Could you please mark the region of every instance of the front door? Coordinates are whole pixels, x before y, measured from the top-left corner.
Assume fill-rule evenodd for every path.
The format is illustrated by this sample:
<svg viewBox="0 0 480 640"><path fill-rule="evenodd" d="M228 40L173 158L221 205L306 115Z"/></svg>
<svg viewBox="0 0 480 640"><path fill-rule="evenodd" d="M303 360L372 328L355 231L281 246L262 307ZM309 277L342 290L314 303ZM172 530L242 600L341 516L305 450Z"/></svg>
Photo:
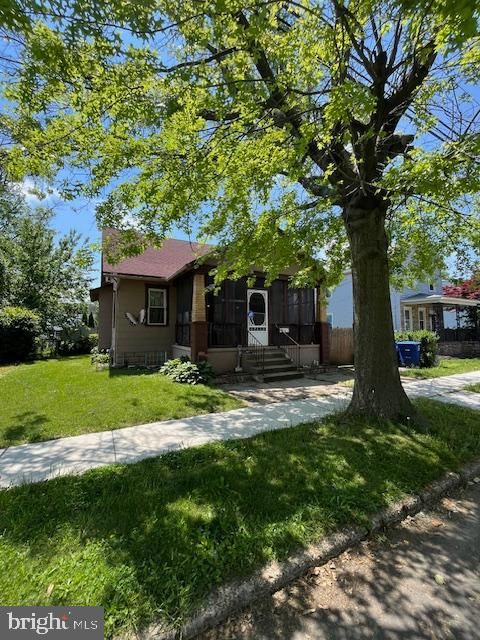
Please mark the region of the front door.
<svg viewBox="0 0 480 640"><path fill-rule="evenodd" d="M269 336L268 338L268 293L266 290L254 289L247 289L247 319L248 345L253 346L260 344L268 347Z"/></svg>

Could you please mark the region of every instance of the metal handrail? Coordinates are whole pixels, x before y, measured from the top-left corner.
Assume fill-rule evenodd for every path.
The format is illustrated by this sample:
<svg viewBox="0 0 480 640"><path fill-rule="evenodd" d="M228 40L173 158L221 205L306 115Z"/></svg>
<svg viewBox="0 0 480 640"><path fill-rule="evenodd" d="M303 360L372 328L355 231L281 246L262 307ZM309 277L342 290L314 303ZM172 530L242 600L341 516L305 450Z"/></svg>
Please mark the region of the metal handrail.
<svg viewBox="0 0 480 640"><path fill-rule="evenodd" d="M247 343L250 337L252 337L256 344L251 345L249 344L247 345L247 349L250 350L250 347L253 347L252 351L253 353L254 359L257 366L260 366L262 375L264 374L265 360L265 348L255 335L252 333L247 333Z"/></svg>
<svg viewBox="0 0 480 640"><path fill-rule="evenodd" d="M280 327L276 322L275 326L279 334L286 336L293 344L295 346L296 358L296 363L295 363L298 369L300 366L300 344L296 340L291 337L289 333L280 332ZM288 345L281 345L279 341L279 347L283 349L287 356L291 358L288 348Z"/></svg>

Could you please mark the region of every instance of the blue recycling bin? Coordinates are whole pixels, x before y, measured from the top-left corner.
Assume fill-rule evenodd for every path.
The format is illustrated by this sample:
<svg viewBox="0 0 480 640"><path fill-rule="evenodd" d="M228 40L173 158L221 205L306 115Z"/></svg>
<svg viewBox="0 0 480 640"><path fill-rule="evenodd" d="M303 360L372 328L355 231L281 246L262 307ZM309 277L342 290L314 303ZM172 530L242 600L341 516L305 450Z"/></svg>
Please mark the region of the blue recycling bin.
<svg viewBox="0 0 480 640"><path fill-rule="evenodd" d="M421 343L418 341L396 341L396 347L399 364L400 366L409 367L420 367L420 351Z"/></svg>

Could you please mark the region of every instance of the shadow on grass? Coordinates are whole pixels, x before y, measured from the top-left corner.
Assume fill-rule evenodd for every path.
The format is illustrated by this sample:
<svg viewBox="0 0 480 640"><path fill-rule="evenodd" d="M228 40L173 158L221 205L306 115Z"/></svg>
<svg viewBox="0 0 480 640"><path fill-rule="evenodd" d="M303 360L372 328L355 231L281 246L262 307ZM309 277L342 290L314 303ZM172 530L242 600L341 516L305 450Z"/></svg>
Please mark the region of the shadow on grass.
<svg viewBox="0 0 480 640"><path fill-rule="evenodd" d="M113 378L127 376L133 376L158 374L158 369L140 368L142 367L128 368L130 367L116 368L111 367L107 370L109 371L109 376Z"/></svg>
<svg viewBox="0 0 480 640"><path fill-rule="evenodd" d="M372 426L367 423L339 427L334 421L267 433L246 440L212 444L129 465L99 469L78 477L69 477L13 489L0 494L0 529L18 567L41 567L28 572L35 605L49 567L55 572L55 587L47 603L66 604L68 599L85 604L99 603L105 607L110 633L126 624L143 625L154 619L176 620L192 609L210 589L234 576L244 574L274 558L284 558L292 549L310 543L345 523L363 523L366 516L406 493L421 487L447 469L458 466L457 447L465 458L480 451L480 427L474 412L424 403L438 427L435 437L410 433L393 425ZM97 590L90 587L85 553L99 546L105 566ZM77 553L80 559L75 566L75 575L62 570L64 557L75 558ZM455 439L444 438L443 432L455 420ZM72 593L61 586L72 582L77 585Z"/></svg>
<svg viewBox="0 0 480 640"><path fill-rule="evenodd" d="M2 439L6 446L16 444L20 441L25 441L30 443L37 442L45 438L43 431L43 427L48 421L48 417L44 414L37 413L33 411L27 411L14 416L15 423L3 430Z"/></svg>
<svg viewBox="0 0 480 640"><path fill-rule="evenodd" d="M480 584L477 577L480 560L477 542L480 519L480 492L476 489L460 499L459 510L442 506L435 514L389 532L388 537L358 548L336 560L334 565L321 568L318 573L296 581L275 597L265 597L224 625L199 636L197 640L258 640L295 640L301 638L314 638L318 640L430 640L437 637L469 640L478 636L478 609L476 603L480 597ZM438 575L445 576L445 583L439 584L433 578Z"/></svg>

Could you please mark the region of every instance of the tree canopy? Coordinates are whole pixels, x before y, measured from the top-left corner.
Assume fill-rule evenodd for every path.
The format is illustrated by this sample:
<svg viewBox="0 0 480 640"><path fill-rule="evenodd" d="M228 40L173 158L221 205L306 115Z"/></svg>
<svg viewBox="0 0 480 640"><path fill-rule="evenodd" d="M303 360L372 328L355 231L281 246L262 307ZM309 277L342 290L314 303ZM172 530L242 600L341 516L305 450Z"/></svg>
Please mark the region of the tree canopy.
<svg viewBox="0 0 480 640"><path fill-rule="evenodd" d="M222 1L142 3L142 8L124 3L44 2L28 8L29 3L14 3L19 19L9 21L21 36L21 64L6 94L16 105L15 117L4 119L13 139L21 143L10 153L10 170L20 175L29 170L52 174L67 161L79 170L77 180L64 185L66 194L108 194L98 210L101 223L127 228L133 217L139 229L162 237L175 225L190 229L199 224L200 235L215 236L226 249L228 268L247 272L254 262L274 274L295 255L303 268L298 278L317 278L320 271L337 278L349 255L340 213L342 204L352 191L384 190L390 203L387 223L393 272L406 265L415 277L438 266L438 258L478 242L478 102L468 87L478 79L477 3L425 3L419 2L255 1L226 0ZM321 258L321 263L309 261L311 255ZM27 15L28 29L21 25Z"/></svg>
<svg viewBox="0 0 480 640"><path fill-rule="evenodd" d="M76 324L87 297L93 258L91 250L81 240L80 235L73 231L57 239L55 231L51 227L52 211L45 208L29 209L20 195L9 190L4 192L2 206L0 213L0 306L21 306L34 311L39 315L43 330L47 331L57 325L67 328Z"/></svg>
<svg viewBox="0 0 480 640"><path fill-rule="evenodd" d="M218 242L223 259L217 270L217 279L250 274L254 265L273 277L293 262L297 265L296 284L337 282L345 266L352 264L357 335L355 360L360 372L355 389L362 389L362 407L384 394L383 412L401 410L385 392L387 378L400 391L388 297L388 276L418 278L437 270L454 250L465 261L480 244L479 214L480 166L479 103L475 88L480 72L479 5L478 1L370 0L158 0L139 3L48 0L37 3L15 2L6 26L10 28L10 63L5 95L15 112L2 118L3 128L13 143L6 160L10 175L19 177L30 171L52 176L67 165L72 172L63 186L65 195L84 193L103 198L97 209L100 224L125 229L119 252L131 252L179 227ZM389 353L383 369L374 351ZM369 346L366 337L377 335L377 347ZM132 222L143 238L131 233Z"/></svg>

